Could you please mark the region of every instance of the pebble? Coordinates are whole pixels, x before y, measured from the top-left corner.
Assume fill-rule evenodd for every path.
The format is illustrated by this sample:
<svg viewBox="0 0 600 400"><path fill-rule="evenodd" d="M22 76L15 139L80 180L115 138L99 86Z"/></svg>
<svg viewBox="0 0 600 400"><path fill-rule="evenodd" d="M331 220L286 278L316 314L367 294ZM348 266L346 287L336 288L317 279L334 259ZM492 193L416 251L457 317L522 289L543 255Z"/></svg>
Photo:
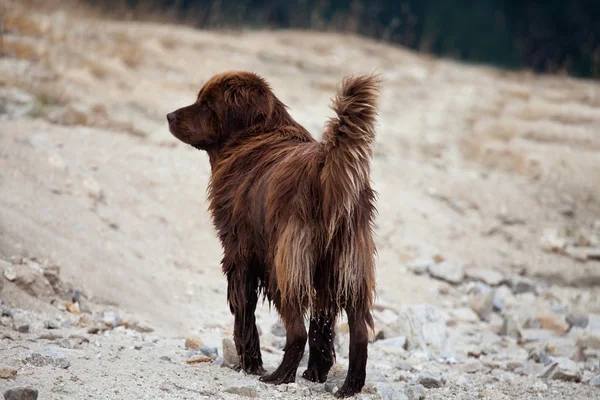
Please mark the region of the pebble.
<svg viewBox="0 0 600 400"><path fill-rule="evenodd" d="M569 325L563 318L556 314L549 312L538 314L537 319L540 321L540 328L553 331L561 335L565 333L569 329Z"/></svg>
<svg viewBox="0 0 600 400"><path fill-rule="evenodd" d="M484 268L474 268L466 271L466 276L474 280L480 281L485 283L491 286L497 286L501 284L504 280L504 275L500 272L492 269Z"/></svg>
<svg viewBox="0 0 600 400"><path fill-rule="evenodd" d="M218 349L215 347L203 346L205 347L200 348L201 353L208 357L209 357L214 360L215 359L218 357Z"/></svg>
<svg viewBox="0 0 600 400"><path fill-rule="evenodd" d="M407 265L408 269L412 271L415 274L420 275L424 274L428 272L430 267L435 264L434 260L430 258L425 258L421 259L417 259L411 262Z"/></svg>
<svg viewBox="0 0 600 400"><path fill-rule="evenodd" d="M587 327L589 323L589 319L588 315L584 314L577 314L574 313L567 315L566 320L570 327L576 327L585 328Z"/></svg>
<svg viewBox="0 0 600 400"><path fill-rule="evenodd" d="M410 385L405 389L405 393L408 398L408 400L421 400L425 399L426 391L425 387L420 384L416 384L418 385Z"/></svg>
<svg viewBox="0 0 600 400"><path fill-rule="evenodd" d="M325 391L330 393L334 393L338 388L336 383L328 382L327 381L324 385L324 389Z"/></svg>
<svg viewBox="0 0 600 400"><path fill-rule="evenodd" d="M197 350L203 347L204 347L204 345L201 339L197 337L186 337L185 342L185 348L188 349Z"/></svg>
<svg viewBox="0 0 600 400"><path fill-rule="evenodd" d="M19 324L15 326L15 330L21 333L28 333L30 329L29 325L27 324Z"/></svg>
<svg viewBox="0 0 600 400"><path fill-rule="evenodd" d="M37 400L38 396L38 390L31 388L14 388L8 390L4 392L4 400Z"/></svg>
<svg viewBox="0 0 600 400"><path fill-rule="evenodd" d="M503 321L501 329L500 334L504 336L512 337L518 340L522 336L518 325L512 316L508 315L503 315Z"/></svg>
<svg viewBox="0 0 600 400"><path fill-rule="evenodd" d="M44 328L49 329L59 329L59 325L57 322L49 320L45 320L47 321L44 321Z"/></svg>
<svg viewBox="0 0 600 400"><path fill-rule="evenodd" d="M62 293L61 292L60 268L58 265L50 265L43 270L43 275L50 284L56 294Z"/></svg>
<svg viewBox="0 0 600 400"><path fill-rule="evenodd" d="M554 362L549 365L541 376L543 379L547 379L567 381L572 381L579 382L582 377L581 371L575 362L570 359L566 357L558 357L554 359Z"/></svg>
<svg viewBox="0 0 600 400"><path fill-rule="evenodd" d="M433 388L441 388L445 383L445 379L441 375L437 374L428 373L424 373L418 377L417 382L426 388L430 389Z"/></svg>
<svg viewBox="0 0 600 400"><path fill-rule="evenodd" d="M389 326L390 336L402 336L406 337L406 349L411 351L415 349L441 351L446 348L448 339L447 326L448 315L441 310L429 304L419 304L403 306L399 312L399 316L395 323Z"/></svg>
<svg viewBox="0 0 600 400"><path fill-rule="evenodd" d="M70 363L66 356L63 352L52 349L48 349L40 352L32 353L26 356L25 362L38 367L49 366L47 365L53 366L64 369L67 369L70 365Z"/></svg>
<svg viewBox="0 0 600 400"><path fill-rule="evenodd" d="M14 368L8 366L2 365L0 365L0 379L11 379L17 376L17 370Z"/></svg>
<svg viewBox="0 0 600 400"><path fill-rule="evenodd" d="M239 359L234 342L228 338L223 338L222 342L223 352L223 366L234 366L239 364Z"/></svg>
<svg viewBox="0 0 600 400"><path fill-rule="evenodd" d="M470 305L474 312L479 316L481 320L488 320L493 310L494 296L495 290L488 290L475 294L470 301Z"/></svg>
<svg viewBox="0 0 600 400"><path fill-rule="evenodd" d="M247 397L254 398L258 395L256 387L252 386L242 386L240 387L230 387L224 390L224 392L230 393L232 394L236 394L243 397Z"/></svg>
<svg viewBox="0 0 600 400"><path fill-rule="evenodd" d="M536 283L532 280L525 277L519 276L513 276L507 281L514 294L518 294L530 292L535 294L536 287Z"/></svg>
<svg viewBox="0 0 600 400"><path fill-rule="evenodd" d="M590 380L589 385L594 386L600 387L600 375L598 375L596 376Z"/></svg>
<svg viewBox="0 0 600 400"><path fill-rule="evenodd" d="M470 359L472 360L468 360L463 364L459 367L463 372L472 374L482 370L483 368L482 362L476 359Z"/></svg>
<svg viewBox="0 0 600 400"><path fill-rule="evenodd" d="M440 263L431 265L429 268L429 274L433 277L453 284L457 284L461 283L464 279L464 272L462 267L456 265L446 261Z"/></svg>
<svg viewBox="0 0 600 400"><path fill-rule="evenodd" d="M6 279L11 282L15 280L17 276L16 270L14 266L12 264L2 260L1 259L0 263L4 265L3 270L3 274Z"/></svg>
<svg viewBox="0 0 600 400"><path fill-rule="evenodd" d="M272 326L270 330L273 335L277 337L286 337L286 330L282 323L278 321Z"/></svg>

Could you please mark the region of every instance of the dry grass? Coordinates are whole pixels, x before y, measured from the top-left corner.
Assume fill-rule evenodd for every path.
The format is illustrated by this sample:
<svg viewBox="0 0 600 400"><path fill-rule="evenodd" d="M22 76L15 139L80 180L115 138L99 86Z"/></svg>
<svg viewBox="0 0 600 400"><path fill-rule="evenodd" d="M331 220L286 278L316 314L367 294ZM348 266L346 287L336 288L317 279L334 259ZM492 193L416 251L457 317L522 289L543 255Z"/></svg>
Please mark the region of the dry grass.
<svg viewBox="0 0 600 400"><path fill-rule="evenodd" d="M16 13L6 15L4 21L4 26L5 32L15 32L20 35L25 36L39 37L45 34L47 30L42 27L39 22L24 14Z"/></svg>
<svg viewBox="0 0 600 400"><path fill-rule="evenodd" d="M7 53L10 56L23 60L37 61L39 58L37 47L32 43L23 40L5 39L3 52Z"/></svg>

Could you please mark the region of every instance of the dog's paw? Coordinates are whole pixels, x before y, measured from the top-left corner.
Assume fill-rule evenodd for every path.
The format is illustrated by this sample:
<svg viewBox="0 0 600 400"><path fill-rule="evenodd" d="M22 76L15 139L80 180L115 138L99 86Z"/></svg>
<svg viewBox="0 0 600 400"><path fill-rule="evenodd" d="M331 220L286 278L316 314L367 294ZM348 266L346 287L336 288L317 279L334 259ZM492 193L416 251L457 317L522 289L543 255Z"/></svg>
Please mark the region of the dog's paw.
<svg viewBox="0 0 600 400"><path fill-rule="evenodd" d="M353 388L344 384L334 395L337 398L346 398L351 397L358 393L360 393L361 389L359 388L360 389Z"/></svg>
<svg viewBox="0 0 600 400"><path fill-rule="evenodd" d="M291 374L281 373L276 370L272 374L260 376L259 380L265 383L270 383L276 385L291 383L295 382L295 375Z"/></svg>
<svg viewBox="0 0 600 400"><path fill-rule="evenodd" d="M326 382L327 378L327 374L320 373L317 369L312 368L308 368L303 372L302 377L307 380L317 383L322 383Z"/></svg>

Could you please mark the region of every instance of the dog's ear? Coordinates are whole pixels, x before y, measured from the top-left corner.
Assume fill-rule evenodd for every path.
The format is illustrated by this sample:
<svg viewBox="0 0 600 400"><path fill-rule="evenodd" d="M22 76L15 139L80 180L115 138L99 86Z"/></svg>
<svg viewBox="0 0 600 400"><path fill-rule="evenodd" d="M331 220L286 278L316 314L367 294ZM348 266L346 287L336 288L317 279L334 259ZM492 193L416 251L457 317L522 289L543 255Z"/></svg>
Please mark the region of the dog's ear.
<svg viewBox="0 0 600 400"><path fill-rule="evenodd" d="M235 136L251 127L265 125L270 119L275 106L275 100L270 88L266 82L261 78L255 75L239 76L230 78L225 84L223 95L225 106L223 118L224 128L229 131L230 135Z"/></svg>

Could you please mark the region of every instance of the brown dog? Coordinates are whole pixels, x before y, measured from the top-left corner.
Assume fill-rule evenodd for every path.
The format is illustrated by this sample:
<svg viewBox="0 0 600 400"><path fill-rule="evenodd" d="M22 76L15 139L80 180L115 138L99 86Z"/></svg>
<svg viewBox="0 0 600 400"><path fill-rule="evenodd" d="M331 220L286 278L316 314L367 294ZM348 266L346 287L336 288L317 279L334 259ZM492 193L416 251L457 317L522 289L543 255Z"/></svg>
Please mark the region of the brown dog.
<svg viewBox="0 0 600 400"><path fill-rule="evenodd" d="M201 89L194 104L167 114L170 131L178 139L208 153L212 171L209 187L210 211L224 250L222 267L228 281L228 302L235 319L234 339L240 360L239 368L251 374L264 374L254 312L260 294L277 308L286 329L285 353L279 368L260 380L277 384L293 382L309 336L309 365L302 377L315 382L324 382L335 359L333 340L335 319L343 309L347 313L350 331L349 370L344 384L335 396L346 397L359 392L364 385L367 359L368 327L373 327L371 311L375 289L373 222L375 212L374 193L370 184L370 162L374 140L379 80L374 76L347 77L332 106L338 116L328 122L321 142L317 141L293 119L263 79L255 74L246 72L230 72L213 76ZM305 313L311 316L308 336L304 322Z"/></svg>

